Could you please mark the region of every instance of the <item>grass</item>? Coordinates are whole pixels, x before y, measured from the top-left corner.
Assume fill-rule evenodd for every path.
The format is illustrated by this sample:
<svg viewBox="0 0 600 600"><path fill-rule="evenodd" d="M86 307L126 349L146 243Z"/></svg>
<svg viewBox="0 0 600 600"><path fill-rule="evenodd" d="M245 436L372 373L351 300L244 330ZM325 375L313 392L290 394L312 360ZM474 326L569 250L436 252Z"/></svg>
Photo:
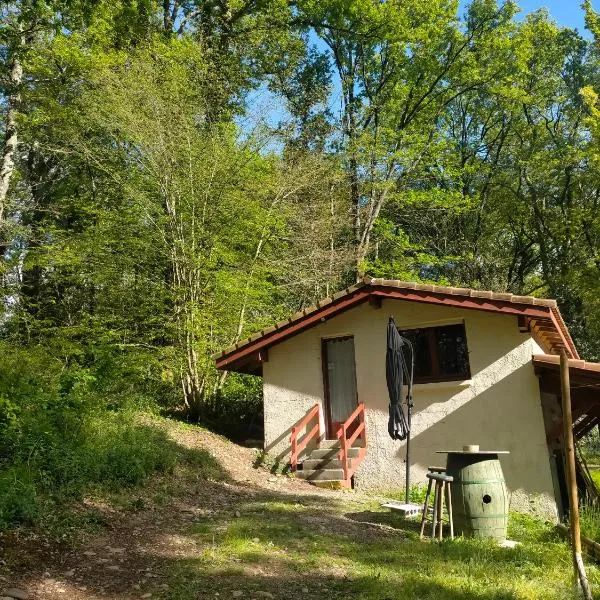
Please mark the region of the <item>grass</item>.
<svg viewBox="0 0 600 600"><path fill-rule="evenodd" d="M582 535L596 541L600 540L600 507L591 505L585 505L580 508L580 522Z"/></svg>
<svg viewBox="0 0 600 600"><path fill-rule="evenodd" d="M490 541L461 539L436 542L419 540L418 523L381 508L379 497L353 492L319 493L284 485L270 487L246 478L242 469L238 480L230 474L204 449L190 451L175 443L166 430L179 426L192 436L195 428L152 419L135 425L143 428L126 443L129 458L122 465L139 462L144 466L127 486L119 488L118 481L128 481L119 466L118 477L103 483L104 499L121 510L117 528L100 512L85 512L86 526L104 528L98 553L110 542L105 537L113 529L111 546L127 546L127 562L119 572L135 581L150 568L154 578L143 583L157 600L195 600L239 597L251 600L271 599L418 600L566 600L579 598L572 585L572 562L568 546L552 525L517 513L510 517L509 538L521 542L515 549L502 548ZM114 447L124 449L114 435L119 429L99 433L95 443L102 468ZM600 600L600 569L586 559L588 575L597 596ZM87 581L88 589L105 589L104 571L96 568L97 581ZM14 569L21 559L16 545L6 558ZM146 456L159 442L163 446L157 459ZM420 501L423 488L411 489L411 500ZM126 597L119 586L112 598ZM404 497L387 489L386 497ZM57 578L63 577L64 566L58 567ZM159 472L159 476L145 479L150 472ZM76 568L88 567L86 559Z"/></svg>
<svg viewBox="0 0 600 600"><path fill-rule="evenodd" d="M551 526L522 515L512 515L510 523L510 537L522 543L514 549L501 548L491 542L461 539L439 543L419 541L416 525L380 509L372 502L308 500L267 498L244 504L239 519L226 512L199 521L190 528L189 535L201 550L197 558L170 564L168 570L170 591L165 598L183 600L214 597L217 591L223 597L231 597L233 590L242 590L245 597L254 597L259 591L263 597L290 598L318 597L373 600L400 598L404 600L509 600L564 600L577 597L571 586L571 559L568 548ZM600 574L594 566L589 566L589 577L594 584L600 584Z"/></svg>
<svg viewBox="0 0 600 600"><path fill-rule="evenodd" d="M589 504L583 504L580 509L580 521L582 534L591 539L596 541L600 541L600 506L596 506ZM596 470L590 470L590 474L597 488L600 489L600 471ZM598 456L594 458L598 461Z"/></svg>
<svg viewBox="0 0 600 600"><path fill-rule="evenodd" d="M141 416L137 413L114 413L104 412L81 422L76 435L66 436L61 443L45 440L24 460L19 460L0 468L0 531L18 525L35 525L57 535L76 529L93 529L104 524L102 516L92 511L73 510L73 506L80 503L85 496L111 496L114 503L119 504L119 494L130 499L151 474L170 474L179 467L192 469L204 478L222 479L221 467L211 454L203 450L190 450L174 442L158 424L161 420L156 417Z"/></svg>

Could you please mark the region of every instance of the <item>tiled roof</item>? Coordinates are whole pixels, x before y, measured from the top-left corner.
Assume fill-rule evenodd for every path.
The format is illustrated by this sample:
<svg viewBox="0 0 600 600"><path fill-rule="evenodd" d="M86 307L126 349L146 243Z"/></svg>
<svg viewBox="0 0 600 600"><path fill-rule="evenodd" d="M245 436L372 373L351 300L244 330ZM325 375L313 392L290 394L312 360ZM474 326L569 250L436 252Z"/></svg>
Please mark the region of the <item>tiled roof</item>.
<svg viewBox="0 0 600 600"><path fill-rule="evenodd" d="M459 296L471 298L495 300L517 304L522 304L536 306L544 306L552 308L557 308L557 304L555 300L549 299L543 299L530 296L521 296L508 293L502 293L490 291L435 285L437 284L427 284L367 277L360 283L357 286L369 285L408 290L415 290L425 292L429 292L452 296Z"/></svg>
<svg viewBox="0 0 600 600"><path fill-rule="evenodd" d="M365 277L362 281L292 315L287 319L263 329L231 346L214 356L218 369L232 369L252 352L267 348L323 320L373 297L378 298L393 298L419 302L443 304L465 308L523 316L527 321L525 326L529 329L545 351L556 352L563 345L571 357L578 358L577 351L559 311L555 300L488 291L376 278Z"/></svg>

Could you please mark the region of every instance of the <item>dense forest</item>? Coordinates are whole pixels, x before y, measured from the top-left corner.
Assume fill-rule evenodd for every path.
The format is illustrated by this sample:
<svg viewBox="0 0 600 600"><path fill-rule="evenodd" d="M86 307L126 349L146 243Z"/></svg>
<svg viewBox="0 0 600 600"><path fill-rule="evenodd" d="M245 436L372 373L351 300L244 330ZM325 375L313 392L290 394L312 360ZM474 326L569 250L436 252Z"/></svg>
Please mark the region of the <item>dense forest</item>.
<svg viewBox="0 0 600 600"><path fill-rule="evenodd" d="M588 32L560 28L544 10L519 18L516 3L474 0L463 11L456 0L56 0L3 0L0 4L0 109L2 113L0 186L0 524L34 519L43 489L80 494L86 481L102 481L109 473L120 482L162 466L131 412L142 408L180 411L197 420L230 414L242 420L260 404L260 381L216 372L210 355L253 331L355 282L364 275L433 282L556 298L584 359L600 360L600 102L599 18L588 0L583 4ZM137 470L124 457L135 446Z"/></svg>

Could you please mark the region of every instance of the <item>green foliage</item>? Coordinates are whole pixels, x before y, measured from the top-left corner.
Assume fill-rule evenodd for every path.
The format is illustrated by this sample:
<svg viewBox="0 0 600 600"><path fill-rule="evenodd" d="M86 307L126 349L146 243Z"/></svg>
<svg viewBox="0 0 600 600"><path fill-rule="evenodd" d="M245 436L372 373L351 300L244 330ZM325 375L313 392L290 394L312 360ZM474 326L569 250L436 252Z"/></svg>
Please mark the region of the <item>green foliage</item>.
<svg viewBox="0 0 600 600"><path fill-rule="evenodd" d="M39 346L18 350L2 343L0 355L0 451L0 528L13 524L34 522L57 502L80 498L96 486L109 490L136 485L154 472L170 472L179 462L194 461L206 477L215 476L215 468L209 460L184 450L168 439L163 431L140 420L134 408L141 406L139 390L134 393L132 372L123 364L109 371L106 360L100 362L97 369L86 368L72 358L52 356L56 348Z"/></svg>
<svg viewBox="0 0 600 600"><path fill-rule="evenodd" d="M593 505L583 504L580 509L580 518L581 534L595 541L600 540L600 507Z"/></svg>
<svg viewBox="0 0 600 600"><path fill-rule="evenodd" d="M600 191L598 143L600 139L598 17L587 0L583 5L592 40L557 25L543 9L517 21L515 3L473 0L459 16L457 1L382 2L375 0L238 1L229 3L139 0L94 3L11 0L0 8L0 123L12 109L18 152L12 152L3 128L2 171L11 180L5 200L1 198L0 253L0 473L22 499L4 520L25 519L51 484L76 495L90 482L112 479L102 465L113 460L118 481L135 482L148 471L169 469L173 458L150 460L150 448L139 443L139 455L129 451L143 430L126 416L131 407L162 408L213 423L234 422L246 433L262 409L259 380L217 373L212 354L353 282L364 271L383 277L420 280L556 297L585 359L600 358ZM278 122L261 114L259 98L269 90ZM93 468L87 439L103 449ZM15 64L24 72L21 84L9 76ZM109 451L114 437L125 441L116 447L124 462Z"/></svg>

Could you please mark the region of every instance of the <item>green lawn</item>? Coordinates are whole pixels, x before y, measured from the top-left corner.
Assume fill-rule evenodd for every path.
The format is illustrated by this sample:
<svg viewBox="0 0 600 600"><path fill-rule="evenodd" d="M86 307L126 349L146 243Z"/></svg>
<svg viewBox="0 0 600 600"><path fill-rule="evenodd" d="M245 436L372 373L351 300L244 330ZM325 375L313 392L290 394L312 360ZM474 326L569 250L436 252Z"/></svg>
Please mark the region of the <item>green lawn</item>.
<svg viewBox="0 0 600 600"><path fill-rule="evenodd" d="M600 489L600 470L592 469L590 469L590 474L594 482L599 489Z"/></svg>
<svg viewBox="0 0 600 600"><path fill-rule="evenodd" d="M197 558L170 561L167 571L169 584L167 598L181 600L204 598L334 598L423 600L427 599L446 600L565 599L577 597L571 589L571 560L568 547L550 526L516 514L511 518L510 537L523 543L515 549L500 548L493 544L462 539L437 543L419 541L416 526L380 509L377 503L353 500L351 493L337 499L308 497L299 498L261 497L238 505L239 518L226 509L190 525L189 535L198 547ZM600 575L595 566L589 565L589 576L600 592Z"/></svg>
<svg viewBox="0 0 600 600"><path fill-rule="evenodd" d="M28 532L8 531L1 540L6 546L0 565L0 578L34 591L50 577L66 588L44 598L61 600L66 589L78 600L91 600L101 596L116 600L133 600L150 597L154 600L219 600L234 598L245 600L303 600L312 599L383 600L567 600L577 598L572 586L572 565L569 547L553 526L522 515L511 515L509 538L521 542L515 549L502 548L491 542L460 539L441 542L419 541L418 523L401 519L380 506L381 498L358 492L323 492L287 478L251 469L252 452L199 428L157 419L147 425L159 428L166 437L147 438L177 445L174 467L119 490L99 488L98 497L89 497L84 505L73 502L56 513L66 515L56 526L50 521ZM98 527L79 530L80 520L67 520L72 503L75 517L97 516ZM586 558L589 579L600 600L600 573L595 564ZM583 527L600 526L600 513L583 513ZM78 594L82 580L89 593ZM414 488L415 502L423 490ZM113 554L111 548L120 548L120 554Z"/></svg>

